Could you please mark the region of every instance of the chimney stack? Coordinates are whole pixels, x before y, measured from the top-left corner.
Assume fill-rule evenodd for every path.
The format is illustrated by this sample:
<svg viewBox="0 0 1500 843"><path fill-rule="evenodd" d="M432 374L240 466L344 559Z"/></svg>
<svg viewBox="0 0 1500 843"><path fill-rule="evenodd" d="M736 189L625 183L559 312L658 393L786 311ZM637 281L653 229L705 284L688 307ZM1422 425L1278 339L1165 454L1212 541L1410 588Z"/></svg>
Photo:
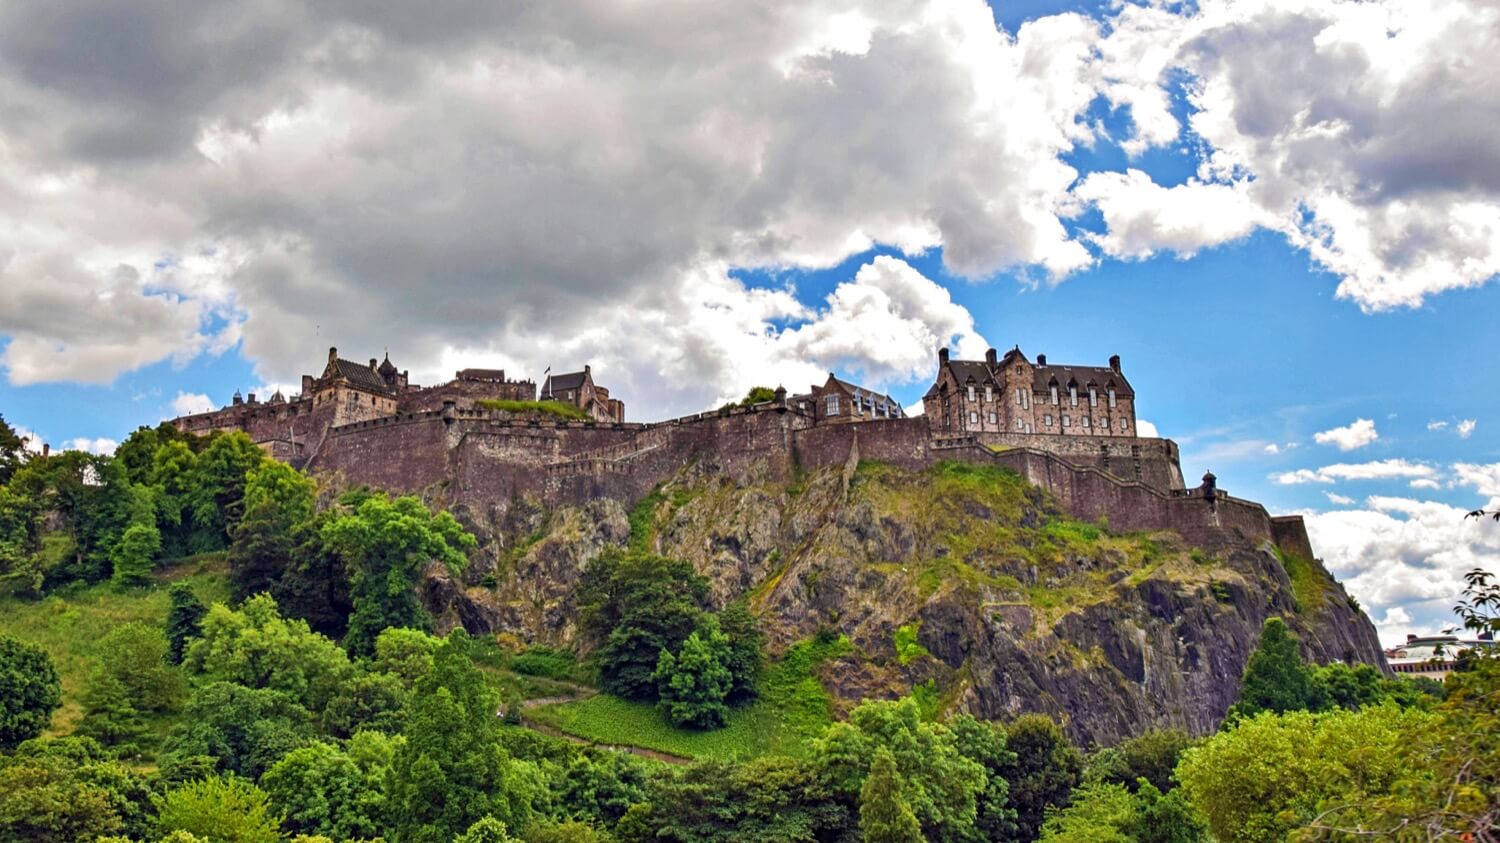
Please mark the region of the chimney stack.
<svg viewBox="0 0 1500 843"><path fill-rule="evenodd" d="M997 353L995 348L988 348L985 354L985 359L988 366L993 369L997 366Z"/></svg>
<svg viewBox="0 0 1500 843"><path fill-rule="evenodd" d="M1109 367L1118 374L1121 370L1121 357L1117 354L1111 356L1109 359Z"/></svg>
<svg viewBox="0 0 1500 843"><path fill-rule="evenodd" d="M369 363L369 368L373 371L377 370L377 358L370 358Z"/></svg>
<svg viewBox="0 0 1500 843"><path fill-rule="evenodd" d="M330 347L328 355L328 359L330 363L334 362L337 358L337 351L336 347Z"/></svg>
<svg viewBox="0 0 1500 843"><path fill-rule="evenodd" d="M938 353L938 357L940 365L946 365L949 361L949 349L943 346Z"/></svg>
<svg viewBox="0 0 1500 843"><path fill-rule="evenodd" d="M1043 367L1047 365L1046 358L1046 354L1038 354L1036 364L1039 367Z"/></svg>
<svg viewBox="0 0 1500 843"><path fill-rule="evenodd" d="M50 454L50 445L47 443L43 443L42 448L41 454L43 458L47 458Z"/></svg>
<svg viewBox="0 0 1500 843"><path fill-rule="evenodd" d="M253 405L257 403L257 398L256 393L248 393L247 398L247 403Z"/></svg>

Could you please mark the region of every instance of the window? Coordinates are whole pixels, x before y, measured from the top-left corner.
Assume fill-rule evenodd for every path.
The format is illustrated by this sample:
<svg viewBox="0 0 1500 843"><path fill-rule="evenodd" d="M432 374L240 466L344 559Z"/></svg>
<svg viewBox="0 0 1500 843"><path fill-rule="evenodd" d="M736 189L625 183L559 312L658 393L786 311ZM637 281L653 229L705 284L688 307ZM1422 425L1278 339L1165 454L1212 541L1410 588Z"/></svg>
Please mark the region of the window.
<svg viewBox="0 0 1500 843"><path fill-rule="evenodd" d="M1046 414L1044 417L1044 425L1048 427L1053 426L1053 416L1050 414Z"/></svg>
<svg viewBox="0 0 1500 843"><path fill-rule="evenodd" d="M1061 418L1062 423L1062 427L1066 428L1071 426L1071 417L1067 414L1063 414Z"/></svg>
<svg viewBox="0 0 1500 843"><path fill-rule="evenodd" d="M825 397L825 415L830 417L839 415L840 411L839 402L839 396L836 394L831 394Z"/></svg>
<svg viewBox="0 0 1500 843"><path fill-rule="evenodd" d="M997 424L997 413L993 412L988 412L988 422L991 424Z"/></svg>
<svg viewBox="0 0 1500 843"><path fill-rule="evenodd" d="M1099 428L1107 432L1110 426L1110 420L1106 417L1098 417L1096 420Z"/></svg>
<svg viewBox="0 0 1500 843"><path fill-rule="evenodd" d="M1050 393L1050 403L1056 406L1059 402L1058 386L1056 384L1052 384L1049 389Z"/></svg>
<svg viewBox="0 0 1500 843"><path fill-rule="evenodd" d="M1108 406L1111 408L1115 408L1116 404L1116 393L1113 387L1109 388L1107 393L1108 401Z"/></svg>
<svg viewBox="0 0 1500 843"><path fill-rule="evenodd" d="M1121 430L1128 430L1128 420L1124 418L1121 418L1119 424Z"/></svg>
<svg viewBox="0 0 1500 843"><path fill-rule="evenodd" d="M967 386L967 400L973 403L976 399L976 388L972 385Z"/></svg>
<svg viewBox="0 0 1500 843"><path fill-rule="evenodd" d="M1024 391L1022 388L1018 387L1015 392L1016 402L1017 405L1023 405L1024 401L1023 397Z"/></svg>
<svg viewBox="0 0 1500 843"><path fill-rule="evenodd" d="M1093 407L1097 406L1098 402L1097 390L1093 387L1089 387L1088 391L1089 395L1089 405Z"/></svg>
<svg viewBox="0 0 1500 843"><path fill-rule="evenodd" d="M994 400L993 393L993 387L988 385L985 388L984 400L987 402L991 402Z"/></svg>
<svg viewBox="0 0 1500 843"><path fill-rule="evenodd" d="M1070 402L1071 406L1077 406L1078 400L1076 385L1070 385L1069 388Z"/></svg>
<svg viewBox="0 0 1500 843"><path fill-rule="evenodd" d="M978 424L978 413L975 411L970 411L968 415L968 420L970 424Z"/></svg>
<svg viewBox="0 0 1500 843"><path fill-rule="evenodd" d="M1090 418L1087 414L1081 417L1081 427L1090 427Z"/></svg>
<svg viewBox="0 0 1500 843"><path fill-rule="evenodd" d="M1018 431L1024 431L1024 420L1017 418L1015 421L1015 426Z"/></svg>

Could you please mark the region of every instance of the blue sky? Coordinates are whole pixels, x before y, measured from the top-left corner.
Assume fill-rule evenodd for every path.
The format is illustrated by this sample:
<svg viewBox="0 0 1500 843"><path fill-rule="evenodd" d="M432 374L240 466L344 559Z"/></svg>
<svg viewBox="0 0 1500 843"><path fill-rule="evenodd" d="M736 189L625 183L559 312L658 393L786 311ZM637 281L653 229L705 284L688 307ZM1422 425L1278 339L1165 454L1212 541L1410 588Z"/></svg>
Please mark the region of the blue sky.
<svg viewBox="0 0 1500 843"><path fill-rule="evenodd" d="M978 343L1097 366L1118 353L1138 395L1138 415L1180 444L1187 477L1212 469L1229 492L1308 516L1319 550L1391 637L1445 626L1463 569L1496 564L1500 535L1460 515L1500 496L1500 399L1488 380L1499 352L1500 189L1487 174L1500 137L1500 104L1484 67L1452 70L1449 55L1500 55L1478 0L1440 0L1418 20L1396 2L1307 4L1293 36L1287 4L1206 2L1157 8L1128 3L992 2L993 22L964 2L901 9L785 4L758 16L727 5L641 31L623 17L532 20L437 15L428 31L370 15L337 23L405 47L329 66L316 8L278 52L194 42L191 20L145 20L154 37L118 46L119 67L103 67L65 14L33 32L0 65L38 121L0 131L0 232L0 345L0 415L57 447L104 447L205 397L212 402L317 370L329 344L358 360L383 351L427 380L463 365L502 365L523 376L591 361L637 420L700 410L754 383L808 379L830 367L915 403L927 386L938 342ZM251 2L243 10L266 33L297 24ZM1452 132L1415 137L1436 108ZM130 50L148 51L156 71L136 78ZM1385 31L1350 25L1370 13L1387 14ZM1331 118L1318 109L1365 95Z"/></svg>

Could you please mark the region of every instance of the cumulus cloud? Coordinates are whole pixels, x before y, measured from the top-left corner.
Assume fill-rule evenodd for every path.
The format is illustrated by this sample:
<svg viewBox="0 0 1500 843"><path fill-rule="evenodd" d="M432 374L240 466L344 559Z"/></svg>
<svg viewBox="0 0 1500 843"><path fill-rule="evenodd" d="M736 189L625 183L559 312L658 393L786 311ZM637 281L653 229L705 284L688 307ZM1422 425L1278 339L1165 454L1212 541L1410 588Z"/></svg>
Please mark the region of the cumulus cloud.
<svg viewBox="0 0 1500 843"><path fill-rule="evenodd" d="M1263 449L1264 453L1271 455L1278 455L1281 451L1280 447L1275 443L1267 443Z"/></svg>
<svg viewBox="0 0 1500 843"><path fill-rule="evenodd" d="M1421 478L1410 481L1409 486L1414 489L1434 490L1440 488L1440 484L1435 480L1428 478Z"/></svg>
<svg viewBox="0 0 1500 843"><path fill-rule="evenodd" d="M69 450L76 450L98 455L112 455L119 444L115 439L102 438L76 438L69 441L65 447Z"/></svg>
<svg viewBox="0 0 1500 843"><path fill-rule="evenodd" d="M1355 504L1355 499L1343 495L1331 492L1323 492L1331 504L1343 506Z"/></svg>
<svg viewBox="0 0 1500 843"><path fill-rule="evenodd" d="M1460 421L1456 427L1456 431L1460 438L1465 439L1469 438L1475 430L1477 423L1475 419L1466 419Z"/></svg>
<svg viewBox="0 0 1500 843"><path fill-rule="evenodd" d="M1130 108L1135 126L1126 148L1136 152L1183 138L1165 105L1168 87L1186 75L1190 139L1205 151L1197 182L1166 189L1136 177L1098 176L1112 190L1091 189L1085 198L1099 206L1111 228L1099 242L1124 255L1172 248L1187 253L1242 234L1247 220L1279 232L1342 280L1337 293L1369 311L1417 305L1434 292L1483 284L1500 272L1500 150L1491 140L1500 130L1500 99L1493 94L1490 57L1500 51L1500 8L1483 0L1287 3L1280 0L1204 0L1176 12L1126 7L1101 48L1106 89L1112 102ZM1224 213L1224 219L1197 223L1173 204L1176 200ZM1158 214L1187 223L1157 225Z"/></svg>
<svg viewBox="0 0 1500 843"><path fill-rule="evenodd" d="M171 403L172 410L175 416L182 416L205 412L216 409L217 405L208 395L200 393L179 392Z"/></svg>
<svg viewBox="0 0 1500 843"><path fill-rule="evenodd" d="M1454 479L1458 485L1472 487L1481 495L1492 497L1500 497L1500 463L1482 464L1458 463L1453 466Z"/></svg>
<svg viewBox="0 0 1500 843"><path fill-rule="evenodd" d="M530 374L568 354L616 360L616 384L628 367L689 373L690 389L643 383L625 399L652 412L700 408L737 384L738 372L780 362L748 357L723 361L731 346L712 333L727 326L773 331L772 352L799 344L878 376L912 368L883 345L905 302L831 301L871 324L856 360L838 331L779 333L808 303L724 277L727 268L826 268L879 242L912 254L941 245L948 270L977 279L1019 265L1058 279L1094 261L1061 221L1077 174L1061 157L1094 134L1084 117L1094 97L1099 23L1077 14L1050 16L1006 34L981 0L740 4L616 3L447 6L413 15L390 5L205 2L186 13L157 2L108 27L121 14L106 2L55 3L12 2L0 14L0 129L0 230L21 230L0 295L42 296L66 288L70 301L48 305L68 320L32 320L39 303L4 301L5 367L13 383L109 377L167 356L215 351L240 340L265 381L290 382L326 347L390 349L416 374L434 378L459 353L506 360ZM681 344L667 360L650 328L666 325ZM904 296L872 281L847 294ZM127 319L99 301L128 304Z"/></svg>
<svg viewBox="0 0 1500 843"><path fill-rule="evenodd" d="M1440 431L1448 428L1450 422L1442 420L1435 420L1428 423L1426 427L1427 431Z"/></svg>
<svg viewBox="0 0 1500 843"><path fill-rule="evenodd" d="M1301 469L1269 475L1271 479L1282 485L1293 485L1311 483L1331 484L1341 480L1373 480L1399 478L1431 478L1438 474L1437 469L1428 464L1399 459L1388 459L1354 464L1342 463L1325 466L1315 469Z"/></svg>
<svg viewBox="0 0 1500 843"><path fill-rule="evenodd" d="M1168 188L1155 184L1147 173L1132 168L1125 173L1099 172L1088 175L1072 193L1083 203L1099 210L1107 227L1105 234L1090 234L1087 238L1110 256L1131 259L1146 259L1161 250L1169 250L1186 259L1206 248L1247 236L1259 225L1270 220L1253 202L1244 184L1205 183L1195 180Z"/></svg>
<svg viewBox="0 0 1500 843"><path fill-rule="evenodd" d="M1156 425L1149 421L1142 419L1137 419L1137 435L1141 437L1150 438L1158 438L1160 434Z"/></svg>
<svg viewBox="0 0 1500 843"><path fill-rule="evenodd" d="M1351 451L1368 445L1378 440L1379 436L1372 419L1358 419L1348 425L1314 433L1314 441L1319 444L1335 445L1340 451Z"/></svg>
<svg viewBox="0 0 1500 843"><path fill-rule="evenodd" d="M1476 567L1493 567L1500 554L1500 524L1464 518L1465 510L1442 503L1405 498L1373 496L1367 499L1363 508L1317 513L1305 516L1313 546L1334 573L1374 617L1381 617L1395 607L1403 610L1405 622L1419 624L1423 628L1438 628L1455 622L1451 610L1462 592L1464 574ZM1407 630L1391 629L1394 634Z"/></svg>

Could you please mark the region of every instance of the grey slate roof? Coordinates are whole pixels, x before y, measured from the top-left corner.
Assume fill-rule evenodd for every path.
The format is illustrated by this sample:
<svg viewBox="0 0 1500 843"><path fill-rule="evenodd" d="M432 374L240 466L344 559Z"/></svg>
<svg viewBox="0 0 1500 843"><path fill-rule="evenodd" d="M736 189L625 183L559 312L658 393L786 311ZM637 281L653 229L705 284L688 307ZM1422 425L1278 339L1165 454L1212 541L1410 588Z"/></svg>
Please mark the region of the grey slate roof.
<svg viewBox="0 0 1500 843"><path fill-rule="evenodd" d="M1133 389L1123 375L1108 367L1047 365L1035 368L1034 391L1046 392L1054 378L1062 389L1066 389L1070 381L1075 381L1080 389L1086 389L1090 382L1094 383L1098 389L1103 390L1113 384L1118 396L1133 397Z"/></svg>
<svg viewBox="0 0 1500 843"><path fill-rule="evenodd" d="M584 384L585 372L580 372L550 375L544 386L543 395L552 396L559 392L579 389Z"/></svg>
<svg viewBox="0 0 1500 843"><path fill-rule="evenodd" d="M360 389L377 392L389 392L389 387L381 377L366 364L359 363L341 358L336 358L335 363L336 374L344 378Z"/></svg>

